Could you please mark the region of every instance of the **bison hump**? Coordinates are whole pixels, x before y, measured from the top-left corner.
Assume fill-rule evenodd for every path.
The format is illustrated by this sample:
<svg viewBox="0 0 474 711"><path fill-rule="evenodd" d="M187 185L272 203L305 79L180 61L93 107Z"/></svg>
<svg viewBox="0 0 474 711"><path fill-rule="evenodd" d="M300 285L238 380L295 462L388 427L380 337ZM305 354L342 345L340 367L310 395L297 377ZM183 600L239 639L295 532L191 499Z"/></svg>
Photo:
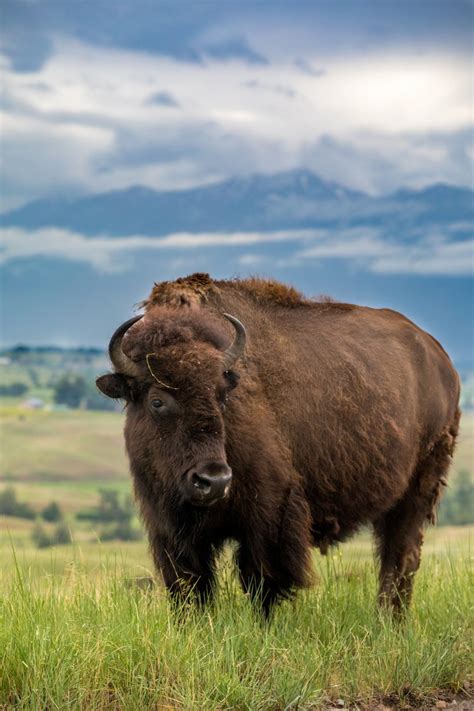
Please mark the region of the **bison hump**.
<svg viewBox="0 0 474 711"><path fill-rule="evenodd" d="M167 281L155 283L149 296L142 304L147 311L152 307L156 305L164 305L176 307L196 307L208 301L210 292L216 289L215 284L207 273L195 273L195 274L172 281Z"/></svg>

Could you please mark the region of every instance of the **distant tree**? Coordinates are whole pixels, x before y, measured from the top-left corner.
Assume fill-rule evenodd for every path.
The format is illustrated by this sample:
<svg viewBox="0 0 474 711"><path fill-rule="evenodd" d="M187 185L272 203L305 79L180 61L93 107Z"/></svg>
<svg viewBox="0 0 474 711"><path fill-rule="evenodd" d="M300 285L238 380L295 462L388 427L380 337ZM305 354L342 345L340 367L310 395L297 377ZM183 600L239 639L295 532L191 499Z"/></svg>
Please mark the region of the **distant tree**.
<svg viewBox="0 0 474 711"><path fill-rule="evenodd" d="M8 487L1 492L0 493L0 514L8 516L12 516L29 519L34 519L36 515L34 511L25 503L18 501L15 489L12 487Z"/></svg>
<svg viewBox="0 0 474 711"><path fill-rule="evenodd" d="M133 526L134 514L134 508L132 498L126 495L121 502L118 490L104 489L99 490L100 498L96 509L77 513L77 519L94 521L105 525L100 528L99 535L102 540L136 540L142 537L141 531Z"/></svg>
<svg viewBox="0 0 474 711"><path fill-rule="evenodd" d="M29 353L31 349L27 346L23 344L18 344L16 347L12 348L10 352L11 356L20 355L27 353Z"/></svg>
<svg viewBox="0 0 474 711"><path fill-rule="evenodd" d="M99 489L99 501L95 509L78 512L77 517L80 520L90 520L104 523L119 522L131 517L133 514L133 505L130 497L126 498L123 504L120 501L118 491L113 489Z"/></svg>
<svg viewBox="0 0 474 711"><path fill-rule="evenodd" d="M32 531L31 536L33 541L38 548L44 548L48 547L52 545L52 540L39 520L37 521Z"/></svg>
<svg viewBox="0 0 474 711"><path fill-rule="evenodd" d="M55 501L51 501L43 510L41 515L44 520L50 522L56 522L62 519L62 514L61 510L59 506Z"/></svg>
<svg viewBox="0 0 474 711"><path fill-rule="evenodd" d="M105 503L105 509L108 513L109 520L114 523L103 528L100 532L100 538L103 540L119 540L128 541L140 539L142 535L141 531L133 527L134 510L131 496L125 496L122 504L120 503L117 491L106 490L102 490L101 495L103 506ZM100 519L105 521L105 518Z"/></svg>
<svg viewBox="0 0 474 711"><path fill-rule="evenodd" d="M0 493L0 513L4 515L12 516L16 515L15 513L18 503L15 491L13 487L7 487L4 491Z"/></svg>
<svg viewBox="0 0 474 711"><path fill-rule="evenodd" d="M54 390L54 401L59 404L63 404L76 409L81 403L85 397L87 389L87 385L85 380L82 376L74 374L65 374L55 383Z"/></svg>
<svg viewBox="0 0 474 711"><path fill-rule="evenodd" d="M103 395L97 388L94 381L88 379L87 384L87 391L85 397L85 403L88 410L107 411L113 411L119 409L121 404Z"/></svg>
<svg viewBox="0 0 474 711"><path fill-rule="evenodd" d="M143 533L138 529L134 528L131 519L128 519L102 528L99 533L100 539L104 541L113 540L132 541L141 539Z"/></svg>
<svg viewBox="0 0 474 711"><path fill-rule="evenodd" d="M461 525L472 523L474 522L474 487L472 475L468 470L461 470L458 474L455 495L457 523Z"/></svg>
<svg viewBox="0 0 474 711"><path fill-rule="evenodd" d="M52 543L58 545L67 544L71 543L71 535L69 527L66 522L63 520L56 525L52 538Z"/></svg>
<svg viewBox="0 0 474 711"><path fill-rule="evenodd" d="M71 536L69 528L66 522L62 520L58 523L53 532L49 534L42 523L38 520L37 520L31 534L32 540L38 548L45 548L50 546L67 544L71 543Z"/></svg>
<svg viewBox="0 0 474 711"><path fill-rule="evenodd" d="M97 389L93 380L74 373L66 373L59 378L59 380L51 379L49 384L53 387L55 403L64 404L72 408L76 408L82 406L91 410L100 410L111 411L117 409L117 404L112 400L102 395Z"/></svg>
<svg viewBox="0 0 474 711"><path fill-rule="evenodd" d="M100 499L98 507L99 519L101 521L119 521L123 519L123 515L124 513L120 504L118 491L109 489L99 489Z"/></svg>
<svg viewBox="0 0 474 711"><path fill-rule="evenodd" d="M8 385L4 385L0 386L0 395L5 396L18 397L23 395L29 390L28 385L22 382L15 382Z"/></svg>
<svg viewBox="0 0 474 711"><path fill-rule="evenodd" d="M458 472L454 485L449 488L441 503L439 515L439 523L442 525L464 525L474 523L474 486L471 473L467 470L462 470Z"/></svg>
<svg viewBox="0 0 474 711"><path fill-rule="evenodd" d="M30 367L27 372L31 380L32 385L35 387L39 387L40 383L37 371L34 367Z"/></svg>

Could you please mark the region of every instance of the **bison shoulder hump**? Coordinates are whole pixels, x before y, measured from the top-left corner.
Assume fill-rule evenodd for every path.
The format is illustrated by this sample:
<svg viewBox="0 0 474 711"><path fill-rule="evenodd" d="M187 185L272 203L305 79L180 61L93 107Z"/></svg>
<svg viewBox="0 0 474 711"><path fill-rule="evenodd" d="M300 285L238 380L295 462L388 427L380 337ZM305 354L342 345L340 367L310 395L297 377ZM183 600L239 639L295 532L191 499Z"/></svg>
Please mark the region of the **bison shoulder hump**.
<svg viewBox="0 0 474 711"><path fill-rule="evenodd" d="M167 281L155 283L149 296L142 304L147 310L153 306L158 305L193 307L198 306L208 300L210 292L216 290L215 284L208 274L204 273L196 273L189 276L178 279L174 281Z"/></svg>

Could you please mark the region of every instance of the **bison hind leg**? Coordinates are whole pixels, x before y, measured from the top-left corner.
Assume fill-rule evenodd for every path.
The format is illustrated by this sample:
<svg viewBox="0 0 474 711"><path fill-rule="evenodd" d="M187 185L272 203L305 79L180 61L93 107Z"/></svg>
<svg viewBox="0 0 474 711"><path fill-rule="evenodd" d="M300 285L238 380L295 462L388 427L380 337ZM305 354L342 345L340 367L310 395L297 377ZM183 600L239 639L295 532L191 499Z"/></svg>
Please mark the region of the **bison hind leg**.
<svg viewBox="0 0 474 711"><path fill-rule="evenodd" d="M451 461L457 430L458 420L439 437L429 452L418 464L409 488L401 500L374 525L380 560L380 577L379 600L382 605L391 607L399 614L408 606L411 599L414 577L420 565L424 526L427 522L434 523L436 519L436 509L446 482L446 477Z"/></svg>

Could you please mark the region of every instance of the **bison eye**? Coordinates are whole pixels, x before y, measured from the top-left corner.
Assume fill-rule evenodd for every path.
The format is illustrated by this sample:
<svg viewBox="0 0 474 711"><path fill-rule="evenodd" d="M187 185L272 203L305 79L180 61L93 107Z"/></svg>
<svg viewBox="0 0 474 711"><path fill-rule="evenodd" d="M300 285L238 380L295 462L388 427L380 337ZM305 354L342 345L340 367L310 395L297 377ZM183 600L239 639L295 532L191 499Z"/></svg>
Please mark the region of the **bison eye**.
<svg viewBox="0 0 474 711"><path fill-rule="evenodd" d="M233 389L238 385L239 381L239 375L233 371L229 370L225 370L227 371L224 371L224 377L227 383L227 385L229 389Z"/></svg>
<svg viewBox="0 0 474 711"><path fill-rule="evenodd" d="M154 410L158 410L164 406L164 402L162 400L158 399L154 399L151 401L151 405Z"/></svg>

